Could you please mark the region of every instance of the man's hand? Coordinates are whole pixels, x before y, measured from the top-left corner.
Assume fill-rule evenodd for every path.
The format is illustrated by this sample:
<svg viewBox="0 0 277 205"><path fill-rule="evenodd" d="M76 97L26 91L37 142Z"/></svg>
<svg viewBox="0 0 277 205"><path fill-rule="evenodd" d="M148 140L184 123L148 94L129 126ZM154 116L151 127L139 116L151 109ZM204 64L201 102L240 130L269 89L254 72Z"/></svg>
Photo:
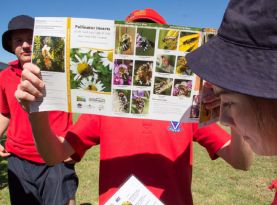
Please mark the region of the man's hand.
<svg viewBox="0 0 277 205"><path fill-rule="evenodd" d="M10 156L10 153L7 152L4 147L0 144L0 156L4 158Z"/></svg>
<svg viewBox="0 0 277 205"><path fill-rule="evenodd" d="M43 96L44 84L44 83L41 79L41 73L39 68L35 65L31 63L25 63L23 67L22 75L21 77L21 81L16 90L15 95L16 98L23 108L24 110L29 111L29 104L39 98Z"/></svg>

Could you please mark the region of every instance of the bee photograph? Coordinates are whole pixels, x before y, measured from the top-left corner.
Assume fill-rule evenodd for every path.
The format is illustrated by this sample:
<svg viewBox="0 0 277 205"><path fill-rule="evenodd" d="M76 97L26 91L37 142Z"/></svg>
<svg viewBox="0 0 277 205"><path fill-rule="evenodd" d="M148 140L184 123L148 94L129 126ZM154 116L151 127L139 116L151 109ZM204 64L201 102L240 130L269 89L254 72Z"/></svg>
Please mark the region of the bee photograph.
<svg viewBox="0 0 277 205"><path fill-rule="evenodd" d="M179 49L177 50L184 52L190 52L194 50L199 47L200 37L200 33L185 32L181 32L180 34L179 43Z"/></svg>
<svg viewBox="0 0 277 205"><path fill-rule="evenodd" d="M133 85L138 86L151 86L152 75L153 69L153 62L151 61L135 61L134 76Z"/></svg>
<svg viewBox="0 0 277 205"><path fill-rule="evenodd" d="M134 53L135 35L135 28L133 27L121 26L117 26L116 29L115 49L115 53L118 54L129 55L133 55Z"/></svg>
<svg viewBox="0 0 277 205"><path fill-rule="evenodd" d="M191 70L191 68L190 70L187 64L187 61L185 57L186 56L178 56L177 58L177 62L175 74L180 75L186 75L191 76L193 74Z"/></svg>
<svg viewBox="0 0 277 205"><path fill-rule="evenodd" d="M166 95L170 96L171 94L172 87L173 83L173 79L171 78L155 77L154 84L154 88L153 93L155 94L162 95Z"/></svg>
<svg viewBox="0 0 277 205"><path fill-rule="evenodd" d="M133 90L132 93L132 98L131 113L136 114L148 114L149 110L149 105L150 91L138 90Z"/></svg>
<svg viewBox="0 0 277 205"><path fill-rule="evenodd" d="M130 90L120 89L114 89L113 92L113 110L114 112L125 113L129 113L130 111L130 102L131 92Z"/></svg>
<svg viewBox="0 0 277 205"><path fill-rule="evenodd" d="M157 56L156 65L155 71L157 72L164 73L169 73L173 74L174 73L174 69L176 56L174 55L167 55L163 54L165 55L159 55Z"/></svg>
<svg viewBox="0 0 277 205"><path fill-rule="evenodd" d="M137 29L136 38L136 55L143 56L153 56L154 54L155 45L156 33L156 29L139 28Z"/></svg>
<svg viewBox="0 0 277 205"><path fill-rule="evenodd" d="M66 71L65 70L64 64L65 58L65 42L64 38L59 37L39 36L34 36L34 42L33 49L32 62L45 71L62 72Z"/></svg>
<svg viewBox="0 0 277 205"><path fill-rule="evenodd" d="M177 49L177 45L178 41L179 31L177 30L160 30L159 33L158 47L159 49L170 50L175 50Z"/></svg>
<svg viewBox="0 0 277 205"><path fill-rule="evenodd" d="M114 69L113 84L116 85L130 85L132 84L132 80L133 64L133 60L115 59L114 64Z"/></svg>
<svg viewBox="0 0 277 205"><path fill-rule="evenodd" d="M192 88L192 82L191 80L175 79L174 84L173 92L173 96L181 96L190 97Z"/></svg>

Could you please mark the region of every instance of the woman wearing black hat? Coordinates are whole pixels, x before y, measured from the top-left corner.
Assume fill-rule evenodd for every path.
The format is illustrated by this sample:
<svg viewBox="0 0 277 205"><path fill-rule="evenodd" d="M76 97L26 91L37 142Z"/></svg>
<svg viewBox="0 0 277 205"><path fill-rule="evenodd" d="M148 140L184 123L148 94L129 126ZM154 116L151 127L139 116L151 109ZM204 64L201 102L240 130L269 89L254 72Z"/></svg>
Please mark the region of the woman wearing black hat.
<svg viewBox="0 0 277 205"><path fill-rule="evenodd" d="M228 125L238 131L243 138L257 154L270 156L277 155L277 25L277 4L276 0L243 0L239 1L235 0L231 0L224 15L224 17L217 36L212 39L206 44L188 55L187 58L189 67L197 74L206 80L214 84L214 91L221 99L221 115L220 120L223 124ZM277 204L277 193L275 199L273 204Z"/></svg>
<svg viewBox="0 0 277 205"><path fill-rule="evenodd" d="M254 0L246 0L238 1L234 0L229 3L217 36L212 39L197 50L187 55L188 65L194 72L206 80L216 85L215 92L222 98L221 121L233 127L235 126L249 143L257 154L266 155L277 155L277 68L277 2L272 0L268 1Z"/></svg>

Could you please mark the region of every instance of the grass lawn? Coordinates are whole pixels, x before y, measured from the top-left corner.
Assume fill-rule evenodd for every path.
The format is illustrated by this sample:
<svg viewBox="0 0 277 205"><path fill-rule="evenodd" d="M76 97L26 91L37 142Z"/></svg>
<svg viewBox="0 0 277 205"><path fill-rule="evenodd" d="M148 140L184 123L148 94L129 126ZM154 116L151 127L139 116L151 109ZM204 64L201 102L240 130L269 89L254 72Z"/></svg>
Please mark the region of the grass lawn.
<svg viewBox="0 0 277 205"><path fill-rule="evenodd" d="M193 180L192 186L194 202L197 205L269 205L272 200L273 200L274 192L268 190L267 187L270 183L272 179L277 178L277 157L256 157L255 161L250 170L246 172L235 170L232 168L221 159L211 161L205 149L194 142L194 157ZM96 146L88 151L82 161L76 165L76 169L79 179L79 188L77 194L77 205L97 205L98 197L98 182L99 146ZM0 205L9 205L9 195L7 186L6 161L0 158Z"/></svg>

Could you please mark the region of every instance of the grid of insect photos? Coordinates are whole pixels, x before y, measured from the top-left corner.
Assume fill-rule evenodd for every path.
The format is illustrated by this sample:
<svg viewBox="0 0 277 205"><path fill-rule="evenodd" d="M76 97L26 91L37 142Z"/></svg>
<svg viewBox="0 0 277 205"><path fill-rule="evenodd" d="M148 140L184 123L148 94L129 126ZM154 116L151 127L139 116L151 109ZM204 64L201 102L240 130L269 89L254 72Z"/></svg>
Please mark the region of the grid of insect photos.
<svg viewBox="0 0 277 205"><path fill-rule="evenodd" d="M115 47L113 79L113 111L120 113L143 114L149 114L150 100L153 95L166 97L189 98L194 106L195 110L190 113L192 118L198 117L199 113L197 96L192 96L195 88L195 77L187 65L186 54L198 48L202 42L202 33L200 29L191 29L183 30L175 28L168 28L149 26L145 26L122 24L117 24L116 28Z"/></svg>

